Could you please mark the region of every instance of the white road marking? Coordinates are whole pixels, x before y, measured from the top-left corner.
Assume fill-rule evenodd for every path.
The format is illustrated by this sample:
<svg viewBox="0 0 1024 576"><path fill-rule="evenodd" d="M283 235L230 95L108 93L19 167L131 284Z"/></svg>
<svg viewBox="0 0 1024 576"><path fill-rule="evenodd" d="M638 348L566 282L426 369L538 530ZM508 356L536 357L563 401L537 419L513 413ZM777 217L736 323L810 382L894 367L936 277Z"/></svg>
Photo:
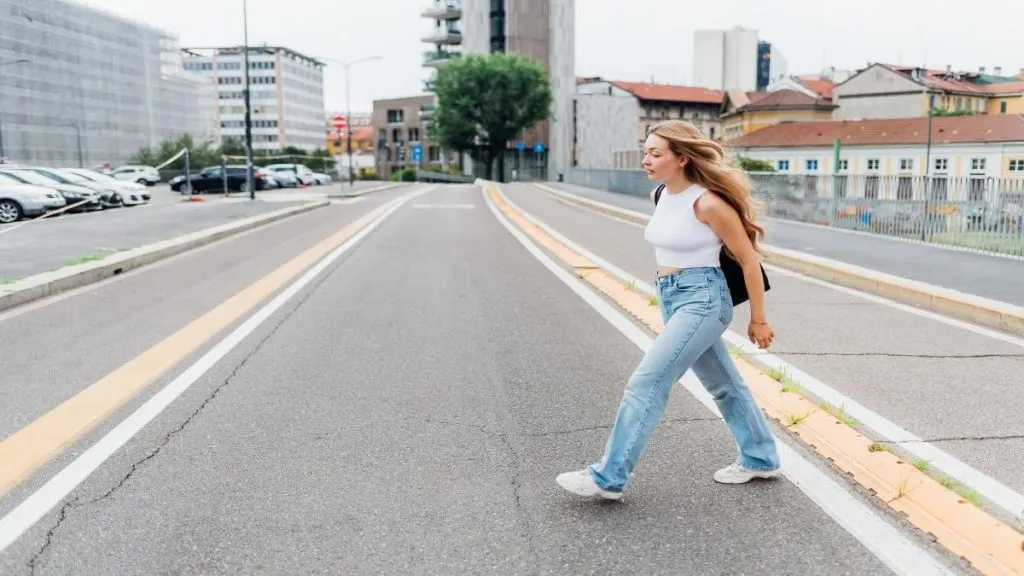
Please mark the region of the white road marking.
<svg viewBox="0 0 1024 576"><path fill-rule="evenodd" d="M416 204L411 206L412 208L441 209L473 209L475 205L471 204Z"/></svg>
<svg viewBox="0 0 1024 576"><path fill-rule="evenodd" d="M724 339L764 365L787 373L815 396L843 409L875 434L875 439L899 444L902 449L927 462L934 468L964 483L997 506L1015 517L1024 518L1024 495L975 468L880 415L822 381L781 359L754 346L742 335L727 329ZM625 284L634 283L637 290L650 295L656 294L653 287L569 239L547 224L519 207L509 198L507 201L529 221L567 246L602 267ZM879 297L836 286L766 264L767 268L823 286L899 308L931 315L934 313L917 310L905 305L887 301ZM1024 340L993 332L992 336L1011 343L1024 345ZM951 324L966 324L956 320L946 319Z"/></svg>
<svg viewBox="0 0 1024 576"><path fill-rule="evenodd" d="M268 303L250 317L171 382L33 493L0 520L0 552L2 552L42 517L62 501L93 472L266 320L332 264L336 260L354 247L407 201L433 190L428 186L392 201L392 206L330 253Z"/></svg>
<svg viewBox="0 0 1024 576"><path fill-rule="evenodd" d="M834 520L862 543L885 564L898 574L910 576L951 573L925 550L913 542L888 522L784 442L779 442L779 449L784 462L784 475ZM621 312L554 262L527 237L503 216L484 191L484 199L496 219L546 268L645 353L653 340ZM681 381L685 388L710 411L722 418L713 400L690 370ZM537 219L527 217L536 225Z"/></svg>

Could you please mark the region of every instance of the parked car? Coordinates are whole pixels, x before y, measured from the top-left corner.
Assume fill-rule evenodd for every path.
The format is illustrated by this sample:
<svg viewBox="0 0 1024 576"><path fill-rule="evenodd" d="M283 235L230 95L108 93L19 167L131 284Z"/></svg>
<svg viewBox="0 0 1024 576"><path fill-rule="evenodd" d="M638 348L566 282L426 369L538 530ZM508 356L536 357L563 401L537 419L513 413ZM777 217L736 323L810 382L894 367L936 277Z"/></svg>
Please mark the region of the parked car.
<svg viewBox="0 0 1024 576"><path fill-rule="evenodd" d="M272 171L262 168L265 173L270 175L278 184L282 188L296 188L300 185L300 181L295 173L288 171Z"/></svg>
<svg viewBox="0 0 1024 576"><path fill-rule="evenodd" d="M121 181L117 180L112 177L90 169L78 168L70 168L61 170L62 173L68 173L85 179L92 182L113 188L119 192L124 206L131 206L148 203L151 199L151 194L145 185L135 182Z"/></svg>
<svg viewBox="0 0 1024 576"><path fill-rule="evenodd" d="M317 185L324 185L332 183L332 177L329 175L324 173L314 172L313 174L314 180Z"/></svg>
<svg viewBox="0 0 1024 576"><path fill-rule="evenodd" d="M114 208L123 206L123 198L116 186L101 184L61 169L42 167L28 167L25 169L34 171L59 183L79 186L91 189L99 196L100 201L104 208Z"/></svg>
<svg viewBox="0 0 1024 576"><path fill-rule="evenodd" d="M0 175L0 224L8 224L19 220L24 217L30 217L37 216L66 205L66 201L61 194L50 188L16 182Z"/></svg>
<svg viewBox="0 0 1024 576"><path fill-rule="evenodd" d="M124 165L113 170L110 175L117 180L134 182L148 186L153 186L161 181L161 177L158 171L154 168L149 166L133 165Z"/></svg>
<svg viewBox="0 0 1024 576"><path fill-rule="evenodd" d="M69 207L68 212L82 212L100 210L104 207L98 195L92 190L88 188L71 184L61 184L34 171L21 168L5 168L0 171L0 177L11 179L20 184L31 184L48 188L57 192L63 197L67 205L75 205L74 209Z"/></svg>
<svg viewBox="0 0 1024 576"><path fill-rule="evenodd" d="M223 191L225 186L224 175L220 166L210 166L204 168L197 173L193 173L189 182L187 183L184 175L173 178L170 182L171 191L186 193L219 192ZM227 165L226 170L227 180L226 184L229 191L245 191L247 183L246 165ZM253 179L253 184L256 190L264 190L267 186L267 182L258 170L254 170Z"/></svg>
<svg viewBox="0 0 1024 576"><path fill-rule="evenodd" d="M274 173L289 172L295 175L301 184L307 186L315 184L316 180L313 171L306 166L301 164L294 164L287 163L283 164L271 164L264 167Z"/></svg>

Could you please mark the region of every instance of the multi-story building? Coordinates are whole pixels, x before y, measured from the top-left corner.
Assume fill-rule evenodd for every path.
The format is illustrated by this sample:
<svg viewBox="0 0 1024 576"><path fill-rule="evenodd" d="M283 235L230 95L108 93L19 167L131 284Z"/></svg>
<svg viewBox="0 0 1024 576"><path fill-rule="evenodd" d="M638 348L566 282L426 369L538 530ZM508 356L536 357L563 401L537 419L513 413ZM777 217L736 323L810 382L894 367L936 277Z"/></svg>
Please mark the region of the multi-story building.
<svg viewBox="0 0 1024 576"><path fill-rule="evenodd" d="M769 42L759 40L757 48L757 71L756 90L761 92L766 91L771 83L785 77L788 71L788 61L783 55L778 47Z"/></svg>
<svg viewBox="0 0 1024 576"><path fill-rule="evenodd" d="M745 91L755 91L758 86L758 73L760 61L758 47L758 31L737 27L730 30L699 30L694 33L694 54L693 59L694 81L696 85L719 90L739 89Z"/></svg>
<svg viewBox="0 0 1024 576"><path fill-rule="evenodd" d="M283 47L269 46L250 46L248 57L251 120L253 149L265 152L277 150L289 146L310 150L324 146L324 119L323 62ZM212 48L189 48L184 50L184 68L214 83L218 93L217 117L222 137L245 141L244 49L240 46Z"/></svg>
<svg viewBox="0 0 1024 576"><path fill-rule="evenodd" d="M162 141L189 133L198 141L216 141L217 133L212 104L215 95L211 85L183 73L177 39L164 31L74 2L59 0L0 0L0 157L13 162L34 163L57 166L115 164L126 162L142 148L158 146Z"/></svg>
<svg viewBox="0 0 1024 576"><path fill-rule="evenodd" d="M385 179L389 178L392 172L407 167L416 167L412 154L412 147L417 144L422 147L422 157L419 162L420 166L440 163L440 150L437 145L426 141L426 135L428 122L421 112L422 108L434 102L433 93L409 97L378 100L373 102L372 124L376 139L375 143L376 167L378 176Z"/></svg>
<svg viewBox="0 0 1024 576"><path fill-rule="evenodd" d="M552 117L520 135L510 146L524 145L523 153L506 155L506 174L521 161L532 171L539 166L541 174L553 179L567 170L572 160L572 132L573 102L575 91L575 0L461 0L459 10L461 29L460 43L463 53L485 53L506 52L526 55L542 63L549 70L549 81L553 95ZM425 65L440 65L459 54L447 52L435 57L428 56ZM472 163L464 159L467 171L473 171Z"/></svg>
<svg viewBox="0 0 1024 576"><path fill-rule="evenodd" d="M462 15L462 0L433 0L430 6L423 11L421 15L431 21L430 27L423 38L423 41L432 45L434 49L424 52L424 66L433 70L460 54L458 48L462 41L462 33L460 23ZM423 83L427 92L431 91L436 73L432 73Z"/></svg>
<svg viewBox="0 0 1024 576"><path fill-rule="evenodd" d="M729 143L730 149L737 154L769 162L779 173L803 176L808 184L805 194L814 196L836 192L836 196L906 200L983 201L998 193L1020 193L1020 185L1024 180L1024 115L976 115L931 118L931 142L928 138L928 118L919 116L911 118L777 124L748 134ZM838 166L834 161L835 141L840 142Z"/></svg>
<svg viewBox="0 0 1024 576"><path fill-rule="evenodd" d="M783 123L826 121L832 119L832 115L837 106L824 98L809 95L802 91L782 89L767 93L756 93L752 95L737 91L728 91L721 118L723 137L727 140L732 140L749 133ZM733 106L745 98L746 102L738 106Z"/></svg>
<svg viewBox="0 0 1024 576"><path fill-rule="evenodd" d="M943 71L875 63L853 75L833 89L835 103L840 106L834 115L835 119L870 119L927 116L930 107L946 113L969 114L1024 114L1024 81L1014 76L1005 76L998 67L990 75L982 68L977 73L953 71L951 66Z"/></svg>

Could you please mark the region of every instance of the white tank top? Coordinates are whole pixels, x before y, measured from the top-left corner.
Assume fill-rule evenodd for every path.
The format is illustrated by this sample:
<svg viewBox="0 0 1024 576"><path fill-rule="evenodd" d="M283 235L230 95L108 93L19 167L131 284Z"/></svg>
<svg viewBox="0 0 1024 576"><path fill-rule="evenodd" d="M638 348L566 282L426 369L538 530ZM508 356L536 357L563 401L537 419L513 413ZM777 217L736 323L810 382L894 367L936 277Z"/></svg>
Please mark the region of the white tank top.
<svg viewBox="0 0 1024 576"><path fill-rule="evenodd" d="M707 190L696 183L678 194L672 194L663 189L653 214L645 230L645 239L654 246L657 265L678 268L720 267L720 253L723 243L714 230L697 218L694 209L695 201Z"/></svg>

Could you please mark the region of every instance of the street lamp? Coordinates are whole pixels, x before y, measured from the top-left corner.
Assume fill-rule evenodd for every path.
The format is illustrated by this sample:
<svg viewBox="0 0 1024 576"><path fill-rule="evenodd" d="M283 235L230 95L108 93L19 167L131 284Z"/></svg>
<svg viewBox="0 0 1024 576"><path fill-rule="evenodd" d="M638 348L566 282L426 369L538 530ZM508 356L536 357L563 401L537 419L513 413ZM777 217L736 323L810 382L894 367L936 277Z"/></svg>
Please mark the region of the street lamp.
<svg viewBox="0 0 1024 576"><path fill-rule="evenodd" d="M2 163L5 155L4 148L3 139L2 116L0 116L0 163ZM5 61L0 61L0 66L14 65L32 62L28 59L21 58L13 60Z"/></svg>
<svg viewBox="0 0 1024 576"><path fill-rule="evenodd" d="M340 61L327 58L322 58L323 60L335 63L344 67L345 71L346 100L347 116L347 142L346 146L348 163L349 181L350 186L354 186L354 176L352 156L352 150L351 135L352 131L351 118L350 91L349 71L351 66L360 63L382 59L380 56L371 56L351 61Z"/></svg>
<svg viewBox="0 0 1024 576"><path fill-rule="evenodd" d="M255 194L253 176L252 128L251 117L250 91L249 62L248 28L247 21L247 0L243 0L243 20L244 38L243 57L244 79L244 102L245 112L244 116L245 134L246 158L246 182L250 195L250 199L255 199Z"/></svg>

